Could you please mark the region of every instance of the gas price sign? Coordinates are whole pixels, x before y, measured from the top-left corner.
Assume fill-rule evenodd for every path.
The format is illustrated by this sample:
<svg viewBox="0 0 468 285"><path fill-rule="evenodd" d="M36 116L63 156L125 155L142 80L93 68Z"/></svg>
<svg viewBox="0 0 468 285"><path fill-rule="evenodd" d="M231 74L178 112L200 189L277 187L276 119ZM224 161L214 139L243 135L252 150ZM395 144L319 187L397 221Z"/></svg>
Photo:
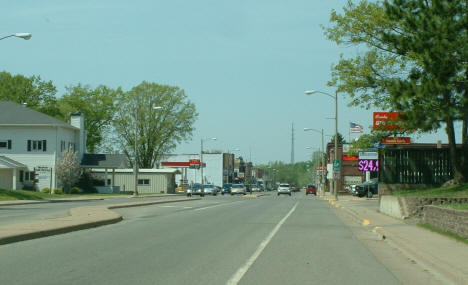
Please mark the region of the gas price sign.
<svg viewBox="0 0 468 285"><path fill-rule="evenodd" d="M358 169L361 171L369 171L374 172L378 171L379 165L378 160L370 159L360 159L358 163Z"/></svg>

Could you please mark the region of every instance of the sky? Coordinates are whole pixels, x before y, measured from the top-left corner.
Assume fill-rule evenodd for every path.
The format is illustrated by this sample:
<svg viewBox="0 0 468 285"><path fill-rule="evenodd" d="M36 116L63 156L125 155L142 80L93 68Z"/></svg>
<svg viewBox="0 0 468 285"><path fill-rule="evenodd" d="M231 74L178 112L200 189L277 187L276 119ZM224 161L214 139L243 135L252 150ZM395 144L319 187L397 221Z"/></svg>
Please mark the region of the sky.
<svg viewBox="0 0 468 285"><path fill-rule="evenodd" d="M66 87L80 83L95 87L102 84L114 88L121 87L128 90L144 81L177 86L184 89L190 101L195 103L199 115L191 141L180 144L173 153L199 153L201 139L216 137L216 141L210 140L204 141L204 149L230 151L258 165L274 161L291 162L292 123L294 125L294 161L298 162L310 159L312 151L321 147L321 135L312 131L304 132L303 128L324 129L325 135L334 135L334 100L322 94L304 95L305 90L315 90L333 94L336 90L326 86L331 77L331 67L338 62L339 56L356 56L360 51L354 48L338 46L325 38L322 26L329 26L329 17L332 10L340 11L347 0L236 0L169 0L130 1L124 0L77 1L49 0L2 1L1 37L18 32L32 32L32 39L8 38L0 42L0 70L28 76L39 75L43 80L52 81L58 88L58 97L62 96ZM372 112L385 110L348 107L349 99L341 93L338 100L338 131L348 140L350 121L363 125L365 133L369 133L372 125ZM412 142L448 142L443 129L435 133L412 138Z"/></svg>

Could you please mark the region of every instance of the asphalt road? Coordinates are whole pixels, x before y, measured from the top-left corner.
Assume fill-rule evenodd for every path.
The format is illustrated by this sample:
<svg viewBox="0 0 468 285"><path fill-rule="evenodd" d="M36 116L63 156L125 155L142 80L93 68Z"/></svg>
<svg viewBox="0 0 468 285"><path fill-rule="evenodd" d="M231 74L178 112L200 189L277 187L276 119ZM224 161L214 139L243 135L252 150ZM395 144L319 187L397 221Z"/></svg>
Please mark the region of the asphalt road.
<svg viewBox="0 0 468 285"><path fill-rule="evenodd" d="M119 209L125 220L117 224L50 237L0 246L0 284L380 284L401 284L353 234L334 213L328 203L298 192L293 197L272 195L252 199L228 196L206 197L202 200L132 208Z"/></svg>

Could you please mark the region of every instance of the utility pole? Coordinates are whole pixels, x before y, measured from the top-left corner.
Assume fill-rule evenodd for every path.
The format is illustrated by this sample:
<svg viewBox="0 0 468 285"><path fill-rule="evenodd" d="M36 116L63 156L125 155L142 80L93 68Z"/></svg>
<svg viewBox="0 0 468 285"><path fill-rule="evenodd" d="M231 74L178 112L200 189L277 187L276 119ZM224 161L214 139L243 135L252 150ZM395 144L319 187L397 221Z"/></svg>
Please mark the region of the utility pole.
<svg viewBox="0 0 468 285"><path fill-rule="evenodd" d="M294 123L292 123L291 141L291 164L294 164L295 163L294 156Z"/></svg>

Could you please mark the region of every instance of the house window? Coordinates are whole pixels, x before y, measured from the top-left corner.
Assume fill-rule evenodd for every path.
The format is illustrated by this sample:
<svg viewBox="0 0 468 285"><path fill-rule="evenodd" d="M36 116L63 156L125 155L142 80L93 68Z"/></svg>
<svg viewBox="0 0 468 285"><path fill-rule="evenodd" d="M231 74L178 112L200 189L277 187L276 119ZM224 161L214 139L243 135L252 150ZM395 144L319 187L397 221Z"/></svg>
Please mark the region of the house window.
<svg viewBox="0 0 468 285"><path fill-rule="evenodd" d="M27 150L31 152L31 151L36 152L41 151L45 152L47 151L46 144L46 140L28 140L27 143Z"/></svg>
<svg viewBox="0 0 468 285"><path fill-rule="evenodd" d="M62 153L65 149L66 144L65 141L62 140L61 143L61 151Z"/></svg>
<svg viewBox="0 0 468 285"><path fill-rule="evenodd" d="M138 179L138 185L146 186L144 185L150 185L150 183L149 179Z"/></svg>
<svg viewBox="0 0 468 285"><path fill-rule="evenodd" d="M26 171L24 173L24 181L26 182L30 182L34 181L35 177L35 173L34 172L30 172Z"/></svg>
<svg viewBox="0 0 468 285"><path fill-rule="evenodd" d="M11 140L0 140L0 149L11 149Z"/></svg>

